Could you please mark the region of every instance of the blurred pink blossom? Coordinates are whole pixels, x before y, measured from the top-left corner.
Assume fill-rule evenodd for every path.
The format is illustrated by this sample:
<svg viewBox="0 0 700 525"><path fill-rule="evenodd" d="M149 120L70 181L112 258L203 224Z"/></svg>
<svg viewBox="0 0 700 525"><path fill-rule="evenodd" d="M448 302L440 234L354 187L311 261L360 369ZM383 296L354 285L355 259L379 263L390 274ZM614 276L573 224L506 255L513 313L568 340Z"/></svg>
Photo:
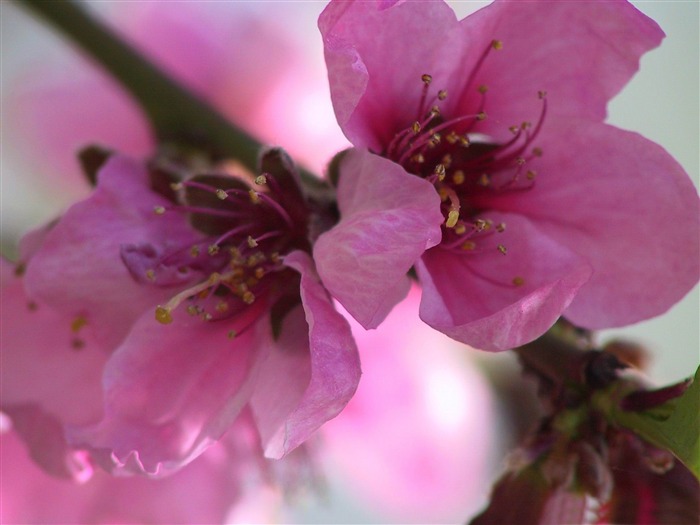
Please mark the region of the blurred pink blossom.
<svg viewBox="0 0 700 525"><path fill-rule="evenodd" d="M537 338L562 315L581 327L595 329L632 323L664 312L687 293L698 280L698 250L699 210L697 193L686 173L662 148L636 134L604 124L607 103L637 71L641 55L660 44L663 34L656 24L625 2L496 2L459 22L444 2L331 2L320 18L336 119L357 150L346 155L340 165L338 194L341 222L316 243L314 254L324 285L364 327L376 327L409 287L406 273L414 264L423 287L421 317L432 326L458 340L486 350L505 350Z"/></svg>

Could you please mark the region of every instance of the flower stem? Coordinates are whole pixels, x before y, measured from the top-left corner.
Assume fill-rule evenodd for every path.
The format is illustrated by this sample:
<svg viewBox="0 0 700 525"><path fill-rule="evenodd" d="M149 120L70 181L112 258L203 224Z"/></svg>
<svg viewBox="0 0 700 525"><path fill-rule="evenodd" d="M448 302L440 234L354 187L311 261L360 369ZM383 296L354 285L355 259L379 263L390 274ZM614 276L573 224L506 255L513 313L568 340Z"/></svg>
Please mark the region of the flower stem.
<svg viewBox="0 0 700 525"><path fill-rule="evenodd" d="M32 9L67 34L86 52L99 63L133 95L149 118L159 142L201 147L217 158L234 157L252 171L257 170L258 152L262 146L260 142L227 120L210 106L179 85L126 44L112 32L97 21L75 2L71 0L17 0L18 4Z"/></svg>

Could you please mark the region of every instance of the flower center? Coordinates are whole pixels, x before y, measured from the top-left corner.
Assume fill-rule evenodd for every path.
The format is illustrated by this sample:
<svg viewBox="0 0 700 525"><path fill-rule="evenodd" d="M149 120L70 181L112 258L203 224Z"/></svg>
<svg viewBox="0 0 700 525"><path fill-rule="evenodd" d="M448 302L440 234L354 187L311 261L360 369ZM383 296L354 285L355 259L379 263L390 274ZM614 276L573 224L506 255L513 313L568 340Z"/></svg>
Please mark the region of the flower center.
<svg viewBox="0 0 700 525"><path fill-rule="evenodd" d="M268 172L250 181L230 176L202 175L170 184L172 205L155 207L153 212L164 220L177 214L177 220L187 220L204 235L197 242L170 246L160 251L151 245L127 246L122 248L122 258L134 277L143 282L158 286L187 286L156 310L155 317L160 323L167 324L173 322L172 311L182 304L190 315L209 321L226 318L236 320L228 336L233 337L245 330L275 301L285 293L287 283L294 282L295 273L282 265L282 257L295 249L310 250L307 234L308 211L300 191L295 192Z"/></svg>
<svg viewBox="0 0 700 525"><path fill-rule="evenodd" d="M426 74L421 76L422 90L416 120L397 133L382 154L400 164L410 173L423 177L434 185L442 200L441 210L444 215L442 249L473 253L482 251L482 240L505 230L505 223L495 224L484 215L488 208L489 197L507 192L525 191L532 188L537 174L529 165L533 158L541 156L543 150L532 146L545 120L547 104L545 91L540 91L537 95L542 102L541 112L536 122L525 122L508 126L511 139L499 142L480 131L488 117L486 105L488 89L487 85L472 86L476 74L490 52L502 49L501 41L494 40L483 53L467 81L465 93L472 91L479 99L477 112L453 115L444 114L441 107L448 96L447 90L433 90L432 75ZM502 244L496 242L496 248L505 255L508 249Z"/></svg>

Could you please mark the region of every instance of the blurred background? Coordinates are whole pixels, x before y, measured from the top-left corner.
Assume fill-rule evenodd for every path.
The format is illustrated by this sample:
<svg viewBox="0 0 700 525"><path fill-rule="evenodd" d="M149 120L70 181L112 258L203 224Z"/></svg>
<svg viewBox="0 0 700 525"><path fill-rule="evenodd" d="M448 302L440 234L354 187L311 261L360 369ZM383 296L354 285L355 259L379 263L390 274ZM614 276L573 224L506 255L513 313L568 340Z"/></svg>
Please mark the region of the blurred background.
<svg viewBox="0 0 700 525"><path fill-rule="evenodd" d="M510 354L490 355L463 348L418 325L415 297L403 304L394 325L369 335L354 327L360 343L365 373L356 402L318 435L318 465L324 479L320 496L302 490L271 513L266 499L232 513L231 520L265 522L272 519L296 523L459 522L476 512L486 501L491 480L497 475L514 432L505 411L503 383L517 375L517 366ZM327 159L346 144L335 124L325 79L321 41L315 24L323 2L96 2L89 6L200 94L269 143L284 145L297 159L320 173ZM87 191L71 152L88 141L97 141L137 155L145 155L150 146L148 130L130 100L82 60L63 38L6 0L0 2L2 120L0 140L1 199L0 212L3 255L13 257L21 234L53 218ZM609 123L635 131L664 146L678 160L698 186L700 129L699 81L700 45L700 3L667 1L632 2L660 25L667 35L661 47L643 57L640 72L609 106ZM693 373L700 357L699 295L697 286L686 298L661 317L629 327L600 333L600 342L620 337L638 340L651 350L650 376L658 383L677 381ZM450 2L461 19L487 2ZM494 379L501 390L494 391L487 378ZM380 397L386 401L386 409L372 401ZM415 327L406 335L402 325Z"/></svg>

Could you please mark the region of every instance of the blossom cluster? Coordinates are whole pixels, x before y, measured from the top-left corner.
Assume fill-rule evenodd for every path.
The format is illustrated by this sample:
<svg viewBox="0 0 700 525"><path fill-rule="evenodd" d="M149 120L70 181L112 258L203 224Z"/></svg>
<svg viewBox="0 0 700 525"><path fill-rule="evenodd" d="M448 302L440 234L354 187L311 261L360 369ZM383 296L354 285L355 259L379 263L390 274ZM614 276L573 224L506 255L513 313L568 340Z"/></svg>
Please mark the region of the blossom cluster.
<svg viewBox="0 0 700 525"><path fill-rule="evenodd" d="M186 517L187 509L169 505L168 514L134 515L127 519L222 521L226 508L244 492L242 479L280 476L261 457L284 459L298 472L304 443L325 423L342 413L360 385L358 396L366 395L366 418L391 419L390 379L376 378L377 389L362 395L360 356L363 354L361 329L381 329L393 311L420 295L420 319L454 340L484 351L505 351L536 340L561 317L586 330L633 323L665 312L698 282L700 200L685 170L661 147L635 133L605 124L606 106L638 69L640 56L659 45L664 34L654 22L623 1L587 4L498 1L460 21L444 2L329 2L319 20L335 118L350 146L342 138L330 138L320 158L313 138L305 138L289 108L306 91L309 78L297 79L282 101L264 90L274 82L258 62L235 56L235 69L227 73L233 93L221 89L223 74L216 76L221 50L220 38L197 60L157 58L186 85L234 121L282 145L260 149L257 167L244 166L234 158L213 158L195 149L154 147L139 121L137 134L100 114L111 94L95 98L94 114L101 116L85 127L79 118L73 128L114 143L81 151L82 167L95 187L58 218L24 236L15 262L2 259L2 410L13 432L2 439L11 448L24 441L35 464L54 476L91 484L90 499L107 501L117 476L133 476L146 499L152 488L147 478L165 478L170 494L180 494L190 483L218 486L192 496L213 513ZM119 516L120 498L129 499L131 491L114 494L108 514L64 517L65 520L126 519ZM348 447L361 423L331 426L330 441ZM326 166L324 178L311 179L289 155ZM70 133L40 138L64 152ZM397 382L403 369L391 360L378 367ZM418 475L458 483L439 469L426 468ZM371 351L389 355L390 342L373 342ZM427 338L421 351L444 343ZM239 51L246 34L229 45ZM56 171L78 171L69 163ZM439 367L440 356L424 365ZM485 411L469 412L484 421ZM293 61L280 59L279 70Z"/></svg>

